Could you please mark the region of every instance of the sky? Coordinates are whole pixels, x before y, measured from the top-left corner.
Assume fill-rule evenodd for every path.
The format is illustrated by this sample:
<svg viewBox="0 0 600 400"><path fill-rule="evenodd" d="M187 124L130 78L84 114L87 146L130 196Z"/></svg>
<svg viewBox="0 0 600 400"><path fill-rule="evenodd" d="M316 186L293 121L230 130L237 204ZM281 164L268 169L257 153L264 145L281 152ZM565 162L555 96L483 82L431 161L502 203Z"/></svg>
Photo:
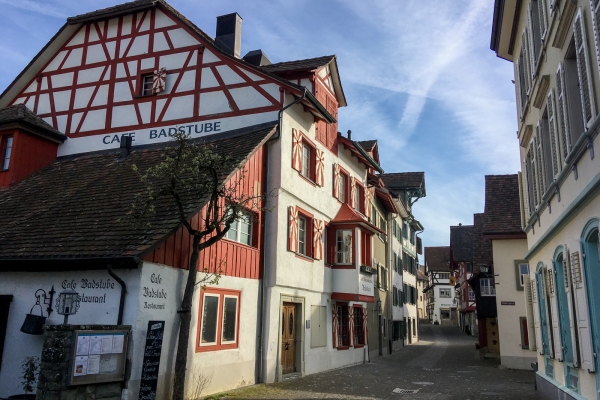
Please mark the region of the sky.
<svg viewBox="0 0 600 400"><path fill-rule="evenodd" d="M335 54L348 106L339 110L339 131L345 133L350 129L354 140L378 139L381 164L385 172L425 171L427 196L414 203L413 214L426 228L420 235L424 246L449 246L449 225L473 224L473 214L484 211L484 176L491 174L513 174L520 170L512 63L499 58L489 49L494 0L252 0L166 0L175 8L213 38L217 16L237 12L243 18L242 35L242 56L251 50L262 49L273 63ZM69 17L118 4L121 0L0 0L0 93L4 90L59 29Z"/></svg>

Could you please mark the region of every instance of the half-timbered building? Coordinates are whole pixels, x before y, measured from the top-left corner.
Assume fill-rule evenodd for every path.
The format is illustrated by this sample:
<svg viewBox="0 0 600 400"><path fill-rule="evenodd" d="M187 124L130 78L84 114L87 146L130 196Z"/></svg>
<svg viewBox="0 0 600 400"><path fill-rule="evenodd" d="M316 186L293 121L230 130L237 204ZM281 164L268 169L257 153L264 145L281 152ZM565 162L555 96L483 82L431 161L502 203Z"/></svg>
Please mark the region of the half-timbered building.
<svg viewBox="0 0 600 400"><path fill-rule="evenodd" d="M172 375L182 291L190 252L190 237L166 205L158 208L153 230L125 223L136 195L142 188L132 165L149 167L159 162L173 132L183 132L224 152L239 162L225 179L240 179L240 190L248 194L271 193L264 212L249 207L247 218L241 218L222 240L201 253L197 269L221 272L219 284L196 290L193 305L190 337L188 371L211 377L204 393L211 393L261 381L278 381L288 374L308 374L365 361L368 354L368 323L373 305L378 262L387 267L388 259L374 260L373 241L388 234L383 223L373 221L370 204L388 197L369 186L382 172L376 153L337 133L337 109L346 105L335 55L273 64L260 49L241 56L241 18L236 13L218 17L214 39L162 0L139 0L67 19L66 23L0 96L1 208L13 210L0 216L0 248L0 396L15 394L19 380L13 362L40 352L42 338L18 332L22 321L36 301L36 289L77 289L82 299L80 311L68 321L75 324L124 324L133 327L124 397L138 397L144 341L149 320L166 322L158 380L158 397L167 395ZM191 223L199 227L204 199L195 199L188 207ZM48 324L60 324L57 314L42 310Z"/></svg>
<svg viewBox="0 0 600 400"><path fill-rule="evenodd" d="M450 255L452 271L454 278L455 295L457 300L458 322L461 329L466 333L473 335L477 335L477 321L475 303L475 293L468 283L473 274L473 225L450 226Z"/></svg>
<svg viewBox="0 0 600 400"><path fill-rule="evenodd" d="M427 311L430 322L437 324L451 324L456 311L455 303L453 302L454 294L454 288L450 281L451 272L450 267L450 250L449 246L437 246L435 247L425 247L424 251L425 267L425 273L428 278L428 283L424 290L427 297Z"/></svg>

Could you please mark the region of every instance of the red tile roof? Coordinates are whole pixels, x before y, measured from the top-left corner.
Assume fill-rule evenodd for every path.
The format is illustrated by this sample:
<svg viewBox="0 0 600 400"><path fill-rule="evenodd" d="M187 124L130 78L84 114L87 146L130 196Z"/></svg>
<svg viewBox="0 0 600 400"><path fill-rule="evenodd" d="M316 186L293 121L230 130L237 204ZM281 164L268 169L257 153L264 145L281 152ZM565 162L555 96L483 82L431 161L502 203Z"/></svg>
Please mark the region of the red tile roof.
<svg viewBox="0 0 600 400"><path fill-rule="evenodd" d="M512 234L519 235L523 235L524 233L521 227L521 217L518 175L513 173L512 175L489 175L485 176L485 215L483 221L483 234L488 235L508 235Z"/></svg>
<svg viewBox="0 0 600 400"><path fill-rule="evenodd" d="M450 246L438 246L436 247L425 247L424 252L425 264L428 271L435 271L450 272Z"/></svg>

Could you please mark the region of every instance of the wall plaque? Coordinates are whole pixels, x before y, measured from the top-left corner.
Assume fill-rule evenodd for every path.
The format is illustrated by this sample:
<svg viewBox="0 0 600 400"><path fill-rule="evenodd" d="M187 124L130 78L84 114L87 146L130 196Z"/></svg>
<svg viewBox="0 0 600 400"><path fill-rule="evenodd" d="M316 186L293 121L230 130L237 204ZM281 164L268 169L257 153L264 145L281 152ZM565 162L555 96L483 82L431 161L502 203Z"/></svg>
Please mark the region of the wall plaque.
<svg viewBox="0 0 600 400"><path fill-rule="evenodd" d="M514 306L515 304L515 302L513 301L501 301L501 305L507 305Z"/></svg>

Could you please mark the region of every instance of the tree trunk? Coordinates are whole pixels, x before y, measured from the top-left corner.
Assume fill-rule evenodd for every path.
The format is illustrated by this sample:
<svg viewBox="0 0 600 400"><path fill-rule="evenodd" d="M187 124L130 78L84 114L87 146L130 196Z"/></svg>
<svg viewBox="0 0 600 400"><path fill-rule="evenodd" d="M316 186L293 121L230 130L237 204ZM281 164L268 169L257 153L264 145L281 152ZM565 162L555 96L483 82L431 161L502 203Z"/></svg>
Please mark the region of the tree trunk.
<svg viewBox="0 0 600 400"><path fill-rule="evenodd" d="M188 278L185 288L180 314L180 324L174 374L173 395L173 400L184 400L184 394L190 331L192 302L194 290L196 285L197 269L197 264L199 256L199 238L195 236L193 240L192 253L190 257Z"/></svg>

